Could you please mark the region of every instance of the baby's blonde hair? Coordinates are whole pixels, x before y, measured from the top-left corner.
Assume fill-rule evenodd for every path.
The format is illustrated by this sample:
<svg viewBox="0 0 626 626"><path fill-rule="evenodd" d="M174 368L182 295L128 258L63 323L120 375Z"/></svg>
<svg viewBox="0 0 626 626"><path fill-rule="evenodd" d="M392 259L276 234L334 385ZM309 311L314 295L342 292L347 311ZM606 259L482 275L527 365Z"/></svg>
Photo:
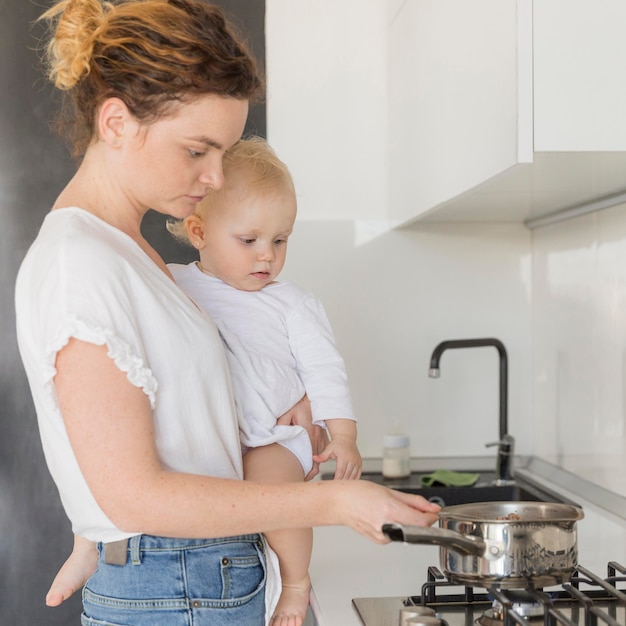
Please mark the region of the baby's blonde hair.
<svg viewBox="0 0 626 626"><path fill-rule="evenodd" d="M223 158L223 170L225 181L223 187L219 190L211 190L205 198L197 205L194 215L204 218L213 207L218 199L232 188L229 183L229 176L236 172L244 175L248 193L263 193L269 190L286 189L295 193L292 177L286 165L277 156L266 140L260 137L249 137L239 141L226 151ZM167 229L176 239L191 246L184 219L167 223Z"/></svg>

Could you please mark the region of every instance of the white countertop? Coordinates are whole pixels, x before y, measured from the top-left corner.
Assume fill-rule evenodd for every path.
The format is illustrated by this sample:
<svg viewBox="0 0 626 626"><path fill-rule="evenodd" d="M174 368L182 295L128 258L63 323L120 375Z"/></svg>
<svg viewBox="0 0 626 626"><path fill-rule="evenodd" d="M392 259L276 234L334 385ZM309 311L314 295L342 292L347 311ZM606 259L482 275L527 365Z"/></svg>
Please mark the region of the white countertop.
<svg viewBox="0 0 626 626"><path fill-rule="evenodd" d="M425 582L428 566L433 565L439 566L439 548L435 546L425 546L398 544L377 545L346 528L340 527L321 527L314 530L314 548L310 570L313 588L311 604L312 612L318 626L362 626L360 621L351 604L351 598L363 597L419 595L421 586ZM606 576L606 564L613 559L626 565L626 520L613 514L542 478L533 477L548 487L581 505L586 517L578 523L579 563L596 574Z"/></svg>

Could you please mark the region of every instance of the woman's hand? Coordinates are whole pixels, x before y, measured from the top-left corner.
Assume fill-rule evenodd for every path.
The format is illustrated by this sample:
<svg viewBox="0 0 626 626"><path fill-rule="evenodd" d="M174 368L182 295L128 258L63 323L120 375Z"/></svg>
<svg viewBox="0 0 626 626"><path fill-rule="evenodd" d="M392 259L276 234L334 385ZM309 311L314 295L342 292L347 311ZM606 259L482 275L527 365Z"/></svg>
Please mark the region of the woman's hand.
<svg viewBox="0 0 626 626"><path fill-rule="evenodd" d="M302 399L287 412L277 419L277 423L283 425L299 425L307 431L311 440L313 456L321 454L328 444L329 440L325 429L312 423L312 416L310 404L308 398L305 394ZM314 460L312 469L305 478L306 481L310 480L319 473L319 462Z"/></svg>
<svg viewBox="0 0 626 626"><path fill-rule="evenodd" d="M411 525L425 527L430 526L436 522L441 507L418 495L409 494L386 488L366 480L356 481L333 481L327 484L332 485L337 503L345 517L344 523L366 537L377 543L389 543L390 539L382 532L382 525L387 524Z"/></svg>

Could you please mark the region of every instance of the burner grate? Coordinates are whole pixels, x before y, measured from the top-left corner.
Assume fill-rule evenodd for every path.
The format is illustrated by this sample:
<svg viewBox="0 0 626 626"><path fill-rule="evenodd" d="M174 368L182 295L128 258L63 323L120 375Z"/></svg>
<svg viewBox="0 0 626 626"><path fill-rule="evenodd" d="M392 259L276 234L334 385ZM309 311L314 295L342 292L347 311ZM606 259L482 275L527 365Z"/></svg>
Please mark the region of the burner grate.
<svg viewBox="0 0 626 626"><path fill-rule="evenodd" d="M526 626L530 623L543 623L547 626L576 626L580 624L590 625L625 626L624 619L618 620L618 609L622 606L620 616L626 614L626 588L619 588L618 583L626 583L626 567L612 560L607 566L608 576L603 579L579 565L569 581L547 592L540 589L529 589L525 590L534 605L539 605L542 617L531 622L523 615L515 604L515 593L492 586L485 592L476 592L473 587L465 586L462 593L447 593L447 589L460 586L449 581L436 566L428 567L427 580L422 586L420 596L411 596L404 601L404 606L425 605L435 608L442 607L454 612L465 612L467 616L473 615L474 611L486 609L483 617L490 616L485 620L477 619L478 624L496 624L504 626ZM501 617L493 618L493 611L489 611L495 600L498 604Z"/></svg>

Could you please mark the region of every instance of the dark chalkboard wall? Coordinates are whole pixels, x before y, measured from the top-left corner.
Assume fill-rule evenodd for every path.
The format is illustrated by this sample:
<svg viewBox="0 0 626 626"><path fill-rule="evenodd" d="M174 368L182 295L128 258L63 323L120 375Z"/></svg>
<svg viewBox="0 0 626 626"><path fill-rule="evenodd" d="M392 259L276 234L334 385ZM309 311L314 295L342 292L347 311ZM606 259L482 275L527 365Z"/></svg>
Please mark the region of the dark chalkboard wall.
<svg viewBox="0 0 626 626"><path fill-rule="evenodd" d="M36 51L43 29L34 22L52 0L0 0L0 400L0 624L10 626L42 625L49 626L80 624L80 599L78 593L59 608L45 607L44 596L54 575L71 550L71 530L60 504L57 491L46 469L30 394L16 346L14 306L14 281L20 263L52 202L75 169L62 142L49 131L48 124L58 104L57 94L43 77ZM264 0L217 0L245 35L260 63L264 66ZM164 219L151 211L142 226L145 234L166 260L182 262L192 259L194 253L175 243L164 230ZM266 135L265 108L262 103L252 108L246 132Z"/></svg>

